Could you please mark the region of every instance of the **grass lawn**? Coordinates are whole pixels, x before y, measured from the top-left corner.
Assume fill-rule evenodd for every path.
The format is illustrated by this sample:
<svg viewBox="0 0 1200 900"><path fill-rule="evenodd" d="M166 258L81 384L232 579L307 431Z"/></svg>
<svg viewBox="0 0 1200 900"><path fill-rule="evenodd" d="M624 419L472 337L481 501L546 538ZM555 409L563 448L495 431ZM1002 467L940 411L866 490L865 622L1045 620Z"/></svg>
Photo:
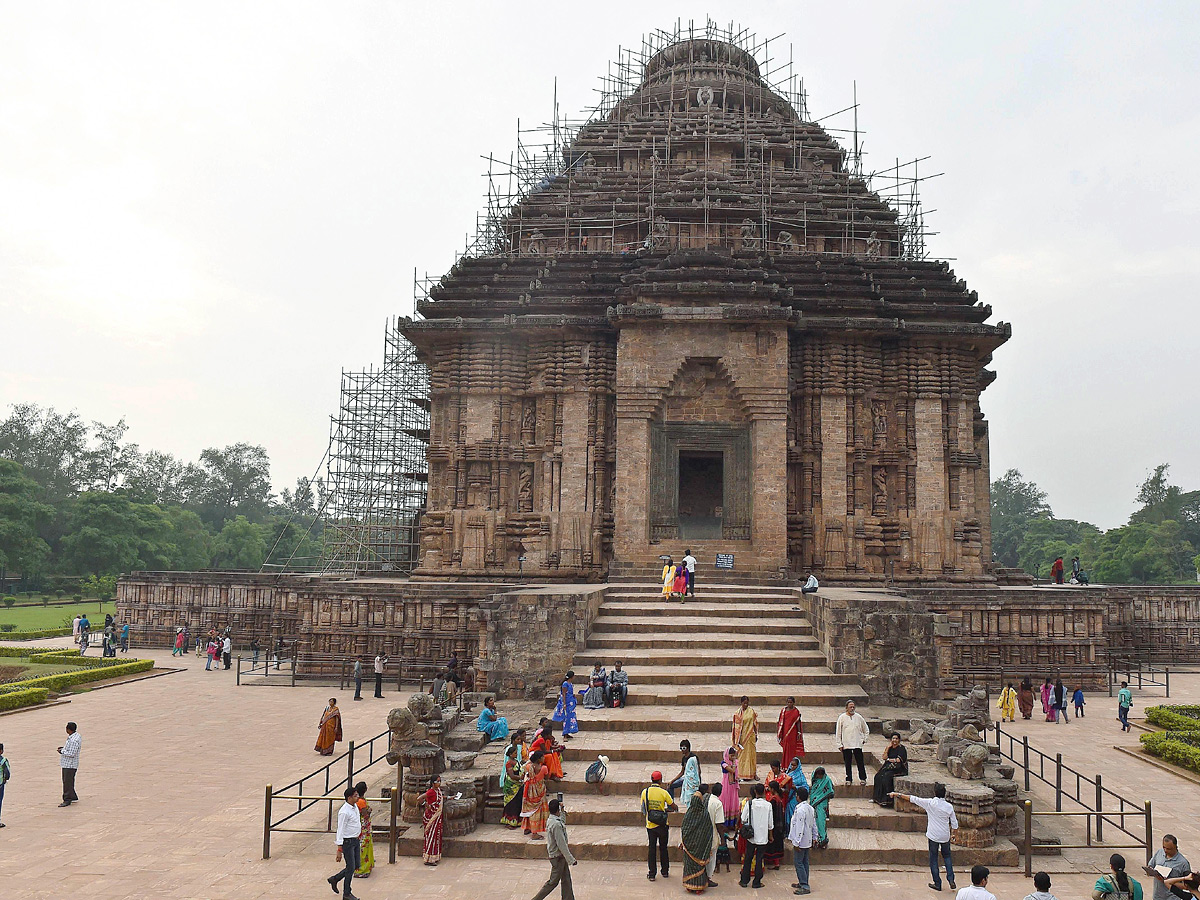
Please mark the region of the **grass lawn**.
<svg viewBox="0 0 1200 900"><path fill-rule="evenodd" d="M86 612L94 630L103 631L104 614L116 612L114 602L107 602L102 605L98 601L92 600L61 606L40 607L25 607L15 606L11 608L0 606L0 623L14 623L18 630L38 630L55 628L70 624L75 615ZM0 631L0 641L5 636Z"/></svg>
<svg viewBox="0 0 1200 900"><path fill-rule="evenodd" d="M16 681L58 674L65 672L76 671L77 667L62 663L50 664L34 664L26 657L7 657L0 661L0 682Z"/></svg>

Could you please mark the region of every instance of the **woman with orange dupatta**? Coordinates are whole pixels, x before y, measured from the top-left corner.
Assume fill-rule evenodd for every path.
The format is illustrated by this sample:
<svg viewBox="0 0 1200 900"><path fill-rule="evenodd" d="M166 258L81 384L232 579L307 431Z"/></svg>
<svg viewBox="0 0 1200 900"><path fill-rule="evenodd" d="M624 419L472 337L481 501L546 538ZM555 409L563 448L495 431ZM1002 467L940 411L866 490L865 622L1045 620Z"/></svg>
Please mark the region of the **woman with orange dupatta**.
<svg viewBox="0 0 1200 900"><path fill-rule="evenodd" d="M554 720L545 720L543 726L530 746L530 753L542 751L544 759L543 764L547 769L549 778L556 781L565 779L561 761L561 751L565 748L561 745L555 743L553 732Z"/></svg>
<svg viewBox="0 0 1200 900"><path fill-rule="evenodd" d="M338 708L336 698L330 698L329 704L321 716L319 723L319 733L314 749L322 755L328 756L334 755L335 743L343 739L340 709Z"/></svg>
<svg viewBox="0 0 1200 900"><path fill-rule="evenodd" d="M354 877L361 878L369 877L374 867L372 824L371 818L372 810L366 798L368 788L365 782L360 782L355 786L358 797L357 805L359 810L361 826L360 831L360 866L356 869Z"/></svg>
<svg viewBox="0 0 1200 900"><path fill-rule="evenodd" d="M540 750L532 753L526 771L522 808L523 830L532 840L544 840L543 833L546 829L548 810L546 779L548 772L547 768L543 763L544 753Z"/></svg>
<svg viewBox="0 0 1200 900"><path fill-rule="evenodd" d="M444 794L442 790L440 775L434 775L431 784L420 802L423 808L423 861L425 865L436 866L442 855L442 844L444 824Z"/></svg>
<svg viewBox="0 0 1200 900"><path fill-rule="evenodd" d="M785 771L790 768L792 759L798 755L803 757L805 752L804 748L801 712L796 708L794 697L788 697L785 706L780 712L777 722L777 734L781 749L781 766Z"/></svg>

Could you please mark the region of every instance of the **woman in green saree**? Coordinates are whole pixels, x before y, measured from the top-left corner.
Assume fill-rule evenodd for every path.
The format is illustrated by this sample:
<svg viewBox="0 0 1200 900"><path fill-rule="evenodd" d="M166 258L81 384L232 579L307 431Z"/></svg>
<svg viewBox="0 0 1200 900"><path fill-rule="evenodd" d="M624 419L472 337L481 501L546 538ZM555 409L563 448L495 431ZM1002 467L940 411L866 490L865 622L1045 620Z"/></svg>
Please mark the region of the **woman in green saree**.
<svg viewBox="0 0 1200 900"><path fill-rule="evenodd" d="M824 849L828 844L826 824L829 813L829 803L834 795L834 785L823 767L817 767L813 772L809 800L810 805L814 808L816 815L817 840L813 846Z"/></svg>
<svg viewBox="0 0 1200 900"><path fill-rule="evenodd" d="M695 893L703 892L709 885L707 870L707 864L712 852L714 836L712 823L707 807L707 800L701 792L695 791L691 796L681 829L684 854L683 867L683 885L687 891Z"/></svg>

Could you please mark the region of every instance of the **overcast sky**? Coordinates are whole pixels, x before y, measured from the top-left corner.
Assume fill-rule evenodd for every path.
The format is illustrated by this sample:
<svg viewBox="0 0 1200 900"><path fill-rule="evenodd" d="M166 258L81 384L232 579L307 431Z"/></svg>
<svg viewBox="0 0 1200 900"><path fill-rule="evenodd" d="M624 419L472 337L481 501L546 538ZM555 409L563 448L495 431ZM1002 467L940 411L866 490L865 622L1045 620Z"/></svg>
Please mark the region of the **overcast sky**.
<svg viewBox="0 0 1200 900"><path fill-rule="evenodd" d="M484 186L482 154L511 152L517 124L548 120L555 78L564 111L587 106L616 49L681 16L736 21L763 36L786 35L816 117L845 107L856 79L868 168L886 168L895 157L933 156L926 171L946 173L923 186L934 255L945 258L1015 334L994 360L999 377L983 398L991 424L993 476L1013 466L1048 490L1055 513L1111 527L1126 521L1138 483L1155 464L1169 461L1176 483L1200 489L1196 274L1200 269L1197 176L1200 4L992 3L669 3L129 2L0 2L0 407L28 400L110 423L125 416L131 440L193 460L202 448L246 440L268 448L280 488L313 471L325 449L341 371L379 362L386 318L411 312L413 271L444 272L475 222Z"/></svg>

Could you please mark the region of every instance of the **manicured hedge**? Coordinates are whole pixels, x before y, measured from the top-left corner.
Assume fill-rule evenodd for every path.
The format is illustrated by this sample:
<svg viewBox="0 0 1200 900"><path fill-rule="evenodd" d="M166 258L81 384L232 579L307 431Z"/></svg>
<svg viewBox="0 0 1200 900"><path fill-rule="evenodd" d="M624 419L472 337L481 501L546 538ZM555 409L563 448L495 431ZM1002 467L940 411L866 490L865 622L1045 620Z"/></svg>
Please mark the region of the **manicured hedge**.
<svg viewBox="0 0 1200 900"><path fill-rule="evenodd" d="M37 630L17 631L6 632L0 633L0 639L7 640L31 640L72 635L71 627L61 628Z"/></svg>
<svg viewBox="0 0 1200 900"><path fill-rule="evenodd" d="M1161 705L1146 708L1146 718L1150 723L1162 728L1173 731L1189 731L1200 730L1200 706L1192 705Z"/></svg>
<svg viewBox="0 0 1200 900"><path fill-rule="evenodd" d="M102 660L106 665L81 667L78 671L29 679L0 686L0 696L15 691L33 687L43 687L56 692L60 692L77 685L146 671L154 667L154 660L140 660L118 661L114 664L109 660ZM92 662L83 656L84 661Z"/></svg>
<svg viewBox="0 0 1200 900"><path fill-rule="evenodd" d="M15 647L0 646L0 657L32 657L45 654L56 653L78 653L68 648L55 648L51 647L41 648Z"/></svg>
<svg viewBox="0 0 1200 900"><path fill-rule="evenodd" d="M0 711L5 711L41 703L46 700L48 693L48 688L29 688L0 695Z"/></svg>

